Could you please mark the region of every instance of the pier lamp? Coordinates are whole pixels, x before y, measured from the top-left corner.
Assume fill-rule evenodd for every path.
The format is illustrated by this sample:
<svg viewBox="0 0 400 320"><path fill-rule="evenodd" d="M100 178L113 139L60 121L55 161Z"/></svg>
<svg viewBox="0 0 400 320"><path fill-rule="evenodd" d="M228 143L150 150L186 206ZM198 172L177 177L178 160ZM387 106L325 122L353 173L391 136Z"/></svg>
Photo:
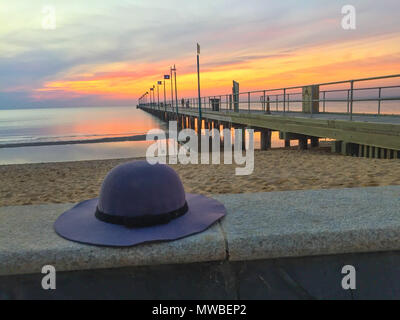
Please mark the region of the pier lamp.
<svg viewBox="0 0 400 320"><path fill-rule="evenodd" d="M174 68L170 67L170 72L171 88L171 105L173 111L174 103L173 88L173 69Z"/></svg>
<svg viewBox="0 0 400 320"><path fill-rule="evenodd" d="M177 79L176 72L177 70L174 63L173 69L171 66L171 83L172 81L172 72L174 73L175 83L175 99L176 101L175 100L176 106L176 113L178 116L178 106L177 89Z"/></svg>
<svg viewBox="0 0 400 320"><path fill-rule="evenodd" d="M169 80L170 79L170 75L164 75L164 97L165 109L166 107L166 90L165 88L166 84L166 80ZM172 85L171 87L171 102L172 100Z"/></svg>
<svg viewBox="0 0 400 320"><path fill-rule="evenodd" d="M152 97L152 92L154 89L155 88L150 88L150 104L151 108L154 102L154 99Z"/></svg>
<svg viewBox="0 0 400 320"><path fill-rule="evenodd" d="M198 104L199 120L200 124L202 120L201 100L200 85L200 59L199 61L200 53L200 46L198 42L197 45L197 70L198 88Z"/></svg>
<svg viewBox="0 0 400 320"><path fill-rule="evenodd" d="M154 84L152 88L153 96L153 103L155 106L155 86Z"/></svg>
<svg viewBox="0 0 400 320"><path fill-rule="evenodd" d="M158 105L158 109L160 109L160 105L159 92L159 85L162 85L162 81L157 81L157 91Z"/></svg>

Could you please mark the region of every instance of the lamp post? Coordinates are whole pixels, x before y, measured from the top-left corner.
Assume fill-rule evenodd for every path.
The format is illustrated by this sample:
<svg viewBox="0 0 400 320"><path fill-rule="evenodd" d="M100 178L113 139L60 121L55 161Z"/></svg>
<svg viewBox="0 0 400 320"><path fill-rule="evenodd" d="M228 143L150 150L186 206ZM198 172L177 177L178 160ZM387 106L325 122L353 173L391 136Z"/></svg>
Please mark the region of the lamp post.
<svg viewBox="0 0 400 320"><path fill-rule="evenodd" d="M163 84L162 83L162 81L157 81L157 89L158 103L158 108L160 111L160 106L159 91L159 85Z"/></svg>
<svg viewBox="0 0 400 320"><path fill-rule="evenodd" d="M146 98L147 92L143 94L140 99L140 105L141 105L145 106L146 102Z"/></svg>
<svg viewBox="0 0 400 320"><path fill-rule="evenodd" d="M150 88L150 106L152 109L154 102L154 87ZM152 91L153 93L153 98L152 95Z"/></svg>
<svg viewBox="0 0 400 320"><path fill-rule="evenodd" d="M173 91L173 80L172 82L173 78L172 73L173 69L174 68L170 67L170 72L171 88L171 106L173 111L174 102Z"/></svg>
<svg viewBox="0 0 400 320"><path fill-rule="evenodd" d="M155 97L155 86L154 84L152 88L153 96L153 105L155 106L156 105L155 100L156 102Z"/></svg>
<svg viewBox="0 0 400 320"><path fill-rule="evenodd" d="M200 50L200 46L197 42L197 67L198 85L198 101L199 119L199 123L202 123L202 119L201 104L200 84L200 69L199 62Z"/></svg>
<svg viewBox="0 0 400 320"><path fill-rule="evenodd" d="M168 75L164 75L164 99L165 111L166 109L166 80L170 78L170 76Z"/></svg>
<svg viewBox="0 0 400 320"><path fill-rule="evenodd" d="M155 92L155 88L153 87L152 86L151 90L153 105L154 108L156 105Z"/></svg>
<svg viewBox="0 0 400 320"><path fill-rule="evenodd" d="M149 95L149 99L150 107L152 106L152 102L151 93L151 88L148 90L150 90L149 93L150 91Z"/></svg>
<svg viewBox="0 0 400 320"><path fill-rule="evenodd" d="M174 71L175 83L175 95L176 109L176 113L178 116L178 105L177 90L177 82L176 73L176 69L175 64L172 70L171 68L171 72Z"/></svg>

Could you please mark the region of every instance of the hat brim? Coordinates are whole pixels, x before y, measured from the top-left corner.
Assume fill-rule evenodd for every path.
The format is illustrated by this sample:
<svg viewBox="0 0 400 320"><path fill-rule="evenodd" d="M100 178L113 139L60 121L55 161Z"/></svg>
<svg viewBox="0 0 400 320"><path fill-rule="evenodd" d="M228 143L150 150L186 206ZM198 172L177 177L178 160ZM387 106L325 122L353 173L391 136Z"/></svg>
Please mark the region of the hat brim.
<svg viewBox="0 0 400 320"><path fill-rule="evenodd" d="M175 219L166 224L140 228L130 228L120 225L108 223L98 220L95 216L98 198L84 201L78 204L58 217L54 224L54 228L57 233L64 238L77 242L102 246L114 246L118 247L133 246L141 243L157 241L169 241L178 239L204 231L226 214L226 209L220 202L202 195L186 193L186 199L189 209L187 213L182 216Z"/></svg>

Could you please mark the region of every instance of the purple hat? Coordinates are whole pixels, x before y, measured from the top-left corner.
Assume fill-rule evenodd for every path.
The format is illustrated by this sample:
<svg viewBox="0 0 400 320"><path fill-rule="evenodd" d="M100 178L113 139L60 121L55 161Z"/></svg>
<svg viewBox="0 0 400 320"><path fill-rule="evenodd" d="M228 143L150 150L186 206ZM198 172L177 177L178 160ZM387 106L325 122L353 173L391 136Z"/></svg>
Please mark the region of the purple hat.
<svg viewBox="0 0 400 320"><path fill-rule="evenodd" d="M112 169L107 175L102 184L99 198L83 201L61 215L54 224L55 231L61 236L72 241L90 244L108 246L131 246L146 242L176 240L205 230L226 214L226 209L219 201L201 195L185 193L182 183L178 175L171 167L161 164L152 165L145 161L132 161L120 165Z"/></svg>

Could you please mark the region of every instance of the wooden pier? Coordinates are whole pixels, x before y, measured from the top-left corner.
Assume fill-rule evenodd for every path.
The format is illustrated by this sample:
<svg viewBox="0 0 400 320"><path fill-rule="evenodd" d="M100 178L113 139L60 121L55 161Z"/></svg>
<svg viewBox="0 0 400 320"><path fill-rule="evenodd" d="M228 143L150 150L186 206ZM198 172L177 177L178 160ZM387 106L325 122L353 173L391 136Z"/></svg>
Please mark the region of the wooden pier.
<svg viewBox="0 0 400 320"><path fill-rule="evenodd" d="M400 85L393 82L400 80L400 74L332 82L309 85L252 91L248 92L239 92L239 84L233 80L232 94L183 99L179 106L177 100L173 100L155 103L155 98L147 100L147 93L140 98L138 107L165 121L174 120L178 121L178 128L194 128L200 114L202 121L201 128L239 128L243 129L248 128L261 133L261 149L265 150L271 148L271 131L278 131L280 139L285 140L285 147L290 146L290 140L297 140L300 148L317 147L321 138L331 139L331 151L347 155L374 158L382 158L391 159L400 157ZM329 104L342 104L346 112L337 112L338 108L328 111ZM361 113L360 104L369 105L368 113ZM393 107L389 110L394 114L388 114L387 103ZM201 104L201 113L198 108Z"/></svg>
<svg viewBox="0 0 400 320"><path fill-rule="evenodd" d="M400 157L400 116L394 115L379 115L381 116L356 114L349 120L347 114L337 113L324 113L308 114L300 112L273 112L267 113L258 111L246 112L242 111L236 112L228 110L213 111L205 108L202 112L203 128L243 128L248 128L261 133L261 150L268 150L271 146L271 131L278 131L281 139L285 140L285 146L289 146L291 140L298 140L300 149L306 149L310 143L311 147L318 147L320 138L332 139L332 151L347 155L374 158L382 158L391 159ZM155 105L142 105L137 107L165 121L176 120L179 128L194 128L198 120L198 108L179 108L178 113L174 107L162 107Z"/></svg>

